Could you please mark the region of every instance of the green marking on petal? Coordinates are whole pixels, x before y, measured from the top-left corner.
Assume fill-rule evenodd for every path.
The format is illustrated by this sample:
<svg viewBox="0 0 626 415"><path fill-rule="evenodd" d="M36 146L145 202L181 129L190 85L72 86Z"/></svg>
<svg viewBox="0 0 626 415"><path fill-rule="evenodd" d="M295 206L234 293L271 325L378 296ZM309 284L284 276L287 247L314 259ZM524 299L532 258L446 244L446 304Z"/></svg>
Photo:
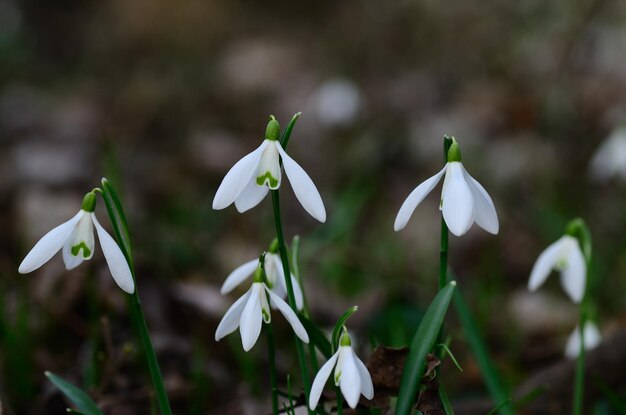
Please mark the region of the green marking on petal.
<svg viewBox="0 0 626 415"><path fill-rule="evenodd" d="M339 381L341 376L341 371L339 370L340 371L335 371L334 378L336 387L337 386L339 385Z"/></svg>
<svg viewBox="0 0 626 415"><path fill-rule="evenodd" d="M89 258L91 251L85 242L80 242L79 244L72 246L71 250L71 254L74 256L78 256L79 253L82 249L83 253L82 254L85 259Z"/></svg>
<svg viewBox="0 0 626 415"><path fill-rule="evenodd" d="M277 178L273 177L271 173L268 171L261 175L256 178L256 183L260 186L267 185L271 188L277 188L279 183Z"/></svg>
<svg viewBox="0 0 626 415"><path fill-rule="evenodd" d="M264 322L267 324L269 324L271 320L271 316L269 312L269 310L267 310L264 308L262 308L262 313Z"/></svg>

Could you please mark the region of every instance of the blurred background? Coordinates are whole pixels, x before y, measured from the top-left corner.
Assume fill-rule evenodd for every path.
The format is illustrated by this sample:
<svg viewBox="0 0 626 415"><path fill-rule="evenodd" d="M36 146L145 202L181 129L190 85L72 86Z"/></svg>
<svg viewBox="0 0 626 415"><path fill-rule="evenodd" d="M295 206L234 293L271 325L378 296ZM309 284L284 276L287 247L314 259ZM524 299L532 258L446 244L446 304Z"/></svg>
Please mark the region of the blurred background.
<svg viewBox="0 0 626 415"><path fill-rule="evenodd" d="M29 276L17 275L17 266L34 243L51 228L75 215L83 196L105 175L118 187L129 219L141 296L176 414L262 414L270 411L264 337L249 354L242 351L238 333L216 344L213 332L226 309L243 291L224 297L218 293L223 280L238 265L258 256L274 238L270 199L243 215L232 208L214 212L210 205L220 181L233 163L259 145L270 113L285 126L295 112L303 112L291 138L289 152L313 178L325 201L329 220L320 225L301 208L288 185L282 187L286 238L301 235L301 268L314 320L328 328L348 306L361 306L349 322L360 356L366 362L374 344L402 347L411 339L423 312L437 291L439 239L438 188L419 206L406 229L395 234L392 221L410 190L442 168L442 135L455 135L462 147L464 167L490 192L500 216L501 232L495 237L475 227L463 238L450 237L450 261L501 372L513 389L534 373L562 360L565 340L576 325L577 313L554 277L536 294L526 292L527 277L539 252L562 235L566 222L579 215L589 223L594 239L593 297L597 322L606 338L625 324L626 269L625 151L613 147L590 169L593 154L611 134L618 137L626 114L626 2L605 0L557 1L412 1L274 2L189 0L79 1L0 0L0 398L3 414L65 414L66 401L42 376L49 369L89 391L108 414L147 414L154 405L147 371L135 343L124 294L114 285L98 247L94 259L67 273L59 257ZM452 349L465 372L446 366L446 387L460 414L465 403L489 397L456 318L450 313L446 329L453 337ZM280 383L298 373L291 333L278 317ZM110 230L102 201L95 212ZM608 407L600 398L595 408Z"/></svg>

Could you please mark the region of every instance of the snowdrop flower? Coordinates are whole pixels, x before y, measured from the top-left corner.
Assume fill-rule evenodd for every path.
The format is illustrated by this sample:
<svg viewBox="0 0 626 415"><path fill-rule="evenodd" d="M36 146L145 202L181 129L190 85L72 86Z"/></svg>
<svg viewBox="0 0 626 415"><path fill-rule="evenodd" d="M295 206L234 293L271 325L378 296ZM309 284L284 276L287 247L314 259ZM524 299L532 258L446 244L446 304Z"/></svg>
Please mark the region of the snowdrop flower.
<svg viewBox="0 0 626 415"><path fill-rule="evenodd" d="M263 281L263 270L257 266L251 288L230 307L218 325L215 335L215 340L218 341L234 331L239 327L244 351L249 351L255 344L260 334L262 322L269 324L271 320L271 314L267 296L268 295L272 303L284 316L292 327L297 336L305 343L310 342L307 332L290 306L270 289Z"/></svg>
<svg viewBox="0 0 626 415"><path fill-rule="evenodd" d="M395 231L400 231L406 226L415 209L444 176L440 207L446 224L451 232L458 237L465 234L475 222L489 233L497 234L499 230L499 223L495 207L491 198L486 191L465 169L461 161L461 155L459 146L454 137L447 156L447 163L441 171L419 185L406 199L400 209L395 220L394 227Z"/></svg>
<svg viewBox="0 0 626 415"><path fill-rule="evenodd" d="M93 227L95 227L104 255L113 278L119 287L130 295L135 291L134 281L128 264L118 245L99 223L94 213L96 202L96 196L94 192L90 192L84 198L81 209L75 216L68 221L54 228L41 238L24 259L18 269L19 273L24 274L34 271L50 260L57 252L61 249L64 263L67 270L74 269L84 261L92 258L95 248Z"/></svg>
<svg viewBox="0 0 626 415"><path fill-rule="evenodd" d="M213 209L218 210L226 208L234 202L238 211L242 213L254 207L262 201L270 190L275 190L279 188L282 180L281 167L281 160L296 197L307 212L320 222L325 222L326 214L324 205L316 186L304 170L284 151L279 141L280 127L273 115L268 124L264 141L258 148L244 157L235 164L225 176L216 193L213 203Z"/></svg>
<svg viewBox="0 0 626 415"><path fill-rule="evenodd" d="M593 155L589 168L589 174L594 180L601 181L606 181L613 177L617 177L626 181L626 126L622 126L614 130L604 142L600 146Z"/></svg>
<svg viewBox="0 0 626 415"><path fill-rule="evenodd" d="M586 266L585 259L578 240L574 237L569 235L565 235L546 248L539 256L533 267L528 284L528 289L533 292L544 283L553 269L560 271L561 276L560 280L563 288L570 297L576 303L580 303L583 298L586 286Z"/></svg>
<svg viewBox="0 0 626 415"><path fill-rule="evenodd" d="M281 260L280 255L276 253L274 248L276 244L274 242L266 254L264 262L267 282L269 288L279 297L283 299L287 297L287 287ZM227 277L222 286L220 291L223 295L231 292L234 288L253 275L255 271L260 265L259 259L254 259L243 264L238 267ZM297 309L303 310L303 296L301 288L295 276L291 273L291 278ZM275 306L272 301L271 305Z"/></svg>
<svg viewBox="0 0 626 415"><path fill-rule="evenodd" d="M357 405L361 394L370 401L374 395L374 390L371 377L366 367L363 363L355 354L352 348L350 336L344 332L340 338L338 351L321 367L313 382L309 399L309 407L312 411L316 408L325 384L334 368L334 381L336 386L339 386L342 393L350 407L354 409Z"/></svg>
<svg viewBox="0 0 626 415"><path fill-rule="evenodd" d="M584 326L584 346L585 350L590 350L598 346L601 341L601 334L597 326L591 321L587 321ZM580 328L578 325L567 340L565 351L565 356L571 359L576 359L580 352Z"/></svg>

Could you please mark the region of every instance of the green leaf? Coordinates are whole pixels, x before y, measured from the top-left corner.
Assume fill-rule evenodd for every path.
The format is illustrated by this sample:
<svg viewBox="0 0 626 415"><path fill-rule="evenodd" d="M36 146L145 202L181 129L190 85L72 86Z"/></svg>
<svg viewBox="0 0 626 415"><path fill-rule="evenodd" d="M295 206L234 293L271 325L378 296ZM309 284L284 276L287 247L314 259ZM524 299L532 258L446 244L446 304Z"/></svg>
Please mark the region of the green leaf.
<svg viewBox="0 0 626 415"><path fill-rule="evenodd" d="M301 114L301 112L299 112L295 114L294 115L285 129L282 136L280 140L281 147L286 151L287 147L290 137L292 131L297 121Z"/></svg>
<svg viewBox="0 0 626 415"><path fill-rule="evenodd" d="M439 395L444 411L446 415L454 415L454 412L451 404L449 400L446 392L445 389L441 383L439 385Z"/></svg>
<svg viewBox="0 0 626 415"><path fill-rule="evenodd" d="M427 354L432 351L440 331L450 302L456 285L456 281L450 281L438 294L428 308L413 338L403 372L401 380L396 409L396 415L402 415L409 414L415 401L419 386L424 373Z"/></svg>
<svg viewBox="0 0 626 415"><path fill-rule="evenodd" d="M358 310L358 306L353 306L344 312L337 322L333 330L331 340L331 348L333 354L337 350L339 339L343 327L344 327L345 323L352 314Z"/></svg>
<svg viewBox="0 0 626 415"><path fill-rule="evenodd" d="M488 391L493 400L496 404L506 403L510 401L510 395L492 361L479 329L461 292L457 291L454 296L454 307L471 349L474 356L480 369ZM498 408L499 413L505 415L513 415L514 411L511 405L506 405ZM452 272L449 272L450 277L453 277Z"/></svg>
<svg viewBox="0 0 626 415"><path fill-rule="evenodd" d="M299 313L298 317L305 328L309 336L311 342L322 354L328 360L332 355L331 345L322 331L309 319Z"/></svg>
<svg viewBox="0 0 626 415"><path fill-rule="evenodd" d="M101 182L102 184L102 195L110 218L112 223L113 229L120 247L132 270L133 266L130 236L126 219L121 202L114 188L106 178L103 178Z"/></svg>
<svg viewBox="0 0 626 415"><path fill-rule="evenodd" d="M104 415L93 401L85 392L65 380L50 372L46 371L45 375L78 409L83 415Z"/></svg>

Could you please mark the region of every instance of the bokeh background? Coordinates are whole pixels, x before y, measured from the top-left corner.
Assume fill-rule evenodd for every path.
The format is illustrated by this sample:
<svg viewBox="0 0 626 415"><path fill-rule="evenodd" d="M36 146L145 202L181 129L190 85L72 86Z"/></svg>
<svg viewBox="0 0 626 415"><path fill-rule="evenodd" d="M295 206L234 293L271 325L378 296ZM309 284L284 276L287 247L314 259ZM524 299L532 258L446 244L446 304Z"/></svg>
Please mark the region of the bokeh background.
<svg viewBox="0 0 626 415"><path fill-rule="evenodd" d="M475 227L464 238L451 237L450 260L485 336L493 358L512 388L537 371L563 359L564 341L576 325L577 313L553 277L541 292L529 295L524 287L535 258L547 244L557 239L570 219L582 215L594 235L594 294L597 321L606 337L623 326L626 283L624 183L618 179L594 180L588 172L593 152L626 118L626 3L612 0L550 1L355 1L331 2L163 0L60 1L0 0L0 398L4 414L62 414L67 404L42 375L48 369L89 390L108 414L147 414L153 406L149 377L136 347L123 293L114 285L100 253L77 269L66 273L59 257L28 277L17 275L17 265L40 236L78 211L82 197L106 175L120 190L130 223L140 292L176 414L258 414L270 412L264 338L250 353L242 352L238 333L216 344L213 337L218 321L237 295L221 297L218 288L231 270L265 250L274 236L270 200L245 214L210 209L219 182L233 163L260 144L269 114L275 114L284 127L295 111L303 113L290 142L290 154L310 173L323 197L330 219L319 225L299 206L289 186L282 187L286 238L301 235L301 267L314 319L328 328L346 308L358 303L360 310L349 322L364 361L376 343L402 347L409 341L425 308L436 292L439 242L438 198L434 193L416 211L406 230L395 234L392 222L404 198L416 185L442 168L442 135L455 135L462 146L465 167L492 195L500 217L501 233L495 237ZM488 396L457 320L451 312L446 328L453 336L452 350L465 370L446 369L446 387L456 405ZM279 370L283 385L287 373L297 374L291 335L279 318ZM102 201L96 213L106 223Z"/></svg>

